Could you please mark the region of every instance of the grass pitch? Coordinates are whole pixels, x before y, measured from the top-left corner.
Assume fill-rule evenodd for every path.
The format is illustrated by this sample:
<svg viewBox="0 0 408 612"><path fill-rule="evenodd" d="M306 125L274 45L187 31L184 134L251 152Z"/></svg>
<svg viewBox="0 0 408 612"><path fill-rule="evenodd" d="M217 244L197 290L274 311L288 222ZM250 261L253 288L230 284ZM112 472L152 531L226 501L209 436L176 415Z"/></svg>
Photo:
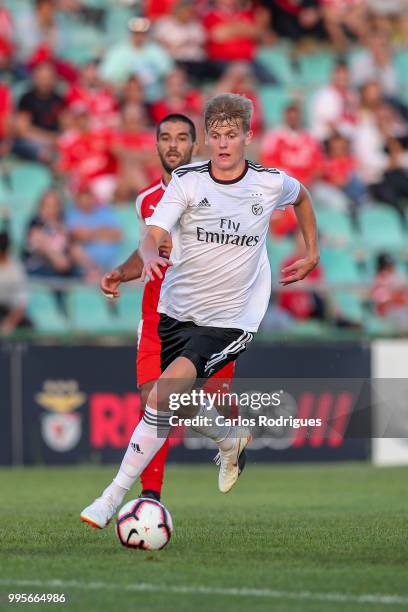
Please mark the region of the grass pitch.
<svg viewBox="0 0 408 612"><path fill-rule="evenodd" d="M65 593L68 604L10 604L10 607L42 609L56 608L83 611L208 611L263 610L315 612L408 610L407 468L376 469L363 464L341 465L262 466L249 463L245 474L232 492L224 496L217 492L217 468L208 466L168 466L163 500L173 516L176 532L167 548L157 553L127 550L118 545L112 524L104 531L94 530L79 521L80 510L101 491L115 471L110 468L72 468L1 470L0 545L0 608L8 605L7 593Z"/></svg>

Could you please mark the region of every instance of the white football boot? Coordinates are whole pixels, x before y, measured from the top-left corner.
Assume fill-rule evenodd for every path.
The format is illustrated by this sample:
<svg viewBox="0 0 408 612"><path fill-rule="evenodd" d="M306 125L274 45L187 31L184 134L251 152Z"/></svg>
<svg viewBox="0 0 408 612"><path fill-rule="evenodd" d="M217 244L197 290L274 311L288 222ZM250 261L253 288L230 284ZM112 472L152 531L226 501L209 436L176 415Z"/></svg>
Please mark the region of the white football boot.
<svg viewBox="0 0 408 612"><path fill-rule="evenodd" d="M227 493L234 485L245 467L246 459L245 447L253 440L248 430L244 436L235 438L233 448L228 451L223 451L220 449L214 460L215 463L220 466L218 483L219 489L222 493Z"/></svg>
<svg viewBox="0 0 408 612"><path fill-rule="evenodd" d="M81 521L85 522L95 528L103 529L107 526L117 510L117 506L115 504L111 495L100 497L98 497L93 503L88 506L81 512L80 517Z"/></svg>

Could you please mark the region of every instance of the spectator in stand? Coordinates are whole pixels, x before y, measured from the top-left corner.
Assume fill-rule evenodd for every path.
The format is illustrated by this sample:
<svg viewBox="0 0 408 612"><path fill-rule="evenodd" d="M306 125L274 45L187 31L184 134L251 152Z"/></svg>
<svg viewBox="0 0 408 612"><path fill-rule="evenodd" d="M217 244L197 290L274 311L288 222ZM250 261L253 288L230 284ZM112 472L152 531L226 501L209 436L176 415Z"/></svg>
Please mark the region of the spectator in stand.
<svg viewBox="0 0 408 612"><path fill-rule="evenodd" d="M407 279L397 271L393 257L387 253L381 253L377 259L377 268L371 292L371 296L374 308L377 315L382 318L387 319L393 324L398 331L403 332L408 331L408 286Z"/></svg>
<svg viewBox="0 0 408 612"><path fill-rule="evenodd" d="M355 126L358 104L358 96L353 90L350 85L350 74L346 63L342 62L338 62L333 71L330 84L319 89L313 99L311 106L311 131L314 136L321 141L328 139L333 131L337 131L349 138L352 134Z"/></svg>
<svg viewBox="0 0 408 612"><path fill-rule="evenodd" d="M330 297L328 291L323 286L325 282L325 277L321 263L304 279L296 285L280 292L278 302L280 309L291 315L295 319L304 321L312 319L323 321L331 320L336 327L358 329L360 324L350 319L342 313L341 309L330 303ZM295 248L294 253L287 258L282 264L282 273L288 274L287 268L300 259L304 258L305 254L305 243L301 233L298 229L295 234Z"/></svg>
<svg viewBox="0 0 408 612"><path fill-rule="evenodd" d="M28 67L32 68L45 61L52 63L56 71L61 78L71 82L75 80L77 75L75 68L70 64L60 59L60 53L70 41L65 39L63 30L56 19L57 5L56 0L35 0L34 7L29 7L19 13L16 23L16 31L20 34L18 38L19 59Z"/></svg>
<svg viewBox="0 0 408 612"><path fill-rule="evenodd" d="M14 24L10 13L4 5L2 0L0 0L0 71L6 70L11 63L14 51L14 46L13 42L14 36Z"/></svg>
<svg viewBox="0 0 408 612"><path fill-rule="evenodd" d="M28 328L32 326L31 322L26 315L26 310L28 299L28 290L26 277L24 271L23 266L9 254L9 249L10 245L8 233L3 230L0 233L0 335L7 335L12 334L17 328Z"/></svg>
<svg viewBox="0 0 408 612"><path fill-rule="evenodd" d="M201 117L203 109L203 96L199 90L190 88L185 72L181 68L177 68L167 75L165 82L165 89L163 98L152 104L150 112L154 122L159 123L166 115L174 113L184 114L191 118L194 122L202 122Z"/></svg>
<svg viewBox="0 0 408 612"><path fill-rule="evenodd" d="M322 283L325 278L320 264L295 288L286 289L280 292L278 300L278 304L280 308L288 313L297 320L306 320L313 319L324 320L326 317L326 297L320 288L307 288L314 283ZM282 264L282 271L299 259L304 258L306 249L303 237L300 231L296 231L295 236L295 251Z"/></svg>
<svg viewBox="0 0 408 612"><path fill-rule="evenodd" d="M405 222L405 214L408 204L408 136L407 125L398 114L393 107L385 103L378 108L376 115L378 129L381 135L387 162L387 166L383 175L382 180L379 184L371 185L371 189L375 197L394 206L400 212L403 222Z"/></svg>
<svg viewBox="0 0 408 612"><path fill-rule="evenodd" d="M144 12L148 18L152 20L156 20L161 17L170 14L177 0L143 0L143 6Z"/></svg>
<svg viewBox="0 0 408 612"><path fill-rule="evenodd" d="M42 63L34 69L31 89L21 97L18 106L18 110L15 123L16 131L16 138L14 144L14 152L23 159L35 160L48 163L53 159L60 122L64 109L64 99L58 92L55 72L52 65L48 63Z"/></svg>
<svg viewBox="0 0 408 612"><path fill-rule="evenodd" d="M83 260L70 239L67 228L65 225L63 207L58 192L54 189L48 189L40 199L37 212L30 222L28 226L23 253L23 260L28 274L33 276L50 277L68 277L76 275L76 266L78 262Z"/></svg>
<svg viewBox="0 0 408 612"><path fill-rule="evenodd" d="M113 131L109 128L92 128L92 122L89 110L82 102L78 102L71 106L72 128L63 133L59 140L59 154L58 168L60 172L67 173L71 190L75 193L82 187L89 188L97 199L103 203L111 201L116 187L117 162L114 154L111 149L112 145Z"/></svg>
<svg viewBox="0 0 408 612"><path fill-rule="evenodd" d="M118 160L118 171L115 201L120 202L128 202L134 199L139 191L156 179L160 178L160 168L157 161L156 142L154 131L147 128L146 114L143 107L139 105L129 104L123 108L121 116L121 126L114 136L112 149Z"/></svg>
<svg viewBox="0 0 408 612"><path fill-rule="evenodd" d="M261 3L271 11L272 23L273 30L277 33L279 37L288 38L296 42L305 37L315 37L321 39L325 36L320 13L319 0L263 0Z"/></svg>
<svg viewBox="0 0 408 612"><path fill-rule="evenodd" d="M273 74L255 59L258 45L267 31L269 16L268 12L262 7L252 8L242 8L240 0L215 0L213 9L208 12L204 19L204 25L207 31L207 54L211 64L213 76L217 78L221 75L231 62L240 61L250 62L258 79L265 83L276 83L276 79Z"/></svg>
<svg viewBox="0 0 408 612"><path fill-rule="evenodd" d="M83 271L87 276L89 280L97 280L105 272L113 268L117 261L119 253L119 243L122 237L121 231L116 216L110 206L100 206L97 202L89 188L83 187L76 196L76 205L67 214L67 224L71 238L84 250L89 262L89 267Z"/></svg>
<svg viewBox="0 0 408 612"><path fill-rule="evenodd" d="M11 90L7 85L0 83L0 159L9 152L11 144L13 109L13 104Z"/></svg>
<svg viewBox="0 0 408 612"><path fill-rule="evenodd" d="M278 167L297 179L310 188L321 173L323 158L323 154L320 143L303 127L301 110L298 104L290 103L285 110L283 127L270 130L266 133L262 142L261 153L261 163L267 167Z"/></svg>
<svg viewBox="0 0 408 612"><path fill-rule="evenodd" d="M251 127L255 139L259 138L262 132L264 123L262 106L257 93L257 87L252 68L249 63L241 62L234 62L227 68L222 77L218 82L214 90L213 95L230 92L231 93L237 93L245 96L251 100L253 104L253 111L251 121Z"/></svg>
<svg viewBox="0 0 408 612"><path fill-rule="evenodd" d="M344 197L342 204L337 207L346 210L348 207L348 200L357 206L368 202L369 198L367 188L358 175L358 164L350 149L350 142L340 134L334 133L329 139L326 146L327 154L323 162L321 180L316 188L319 193L318 197L315 189L315 196L320 202L331 202L339 200L343 193ZM325 196L322 190L325 189Z"/></svg>
<svg viewBox="0 0 408 612"><path fill-rule="evenodd" d="M116 44L108 50L102 62L101 69L101 75L107 81L117 85L123 84L131 74L136 74L143 84L146 100L151 103L160 97L162 80L173 68L174 64L167 51L156 42L148 38L151 25L149 20L145 18L134 18L129 21L129 28L130 38L125 42Z"/></svg>
<svg viewBox="0 0 408 612"><path fill-rule="evenodd" d="M399 113L405 122L408 122L408 107L397 98L385 96L377 80L373 81L366 81L360 89L359 104L359 114L363 110L366 112L374 112L384 103L391 105L397 113Z"/></svg>
<svg viewBox="0 0 408 612"><path fill-rule="evenodd" d="M395 207L400 213L403 219L408 196L408 139L407 126L393 106L383 103L371 110L362 109L354 137L354 148L359 167L360 174L367 185L374 198Z"/></svg>
<svg viewBox="0 0 408 612"><path fill-rule="evenodd" d="M321 7L324 24L330 40L337 51L346 51L350 41L347 35L349 33L353 35L356 39L364 42L364 38L367 32L368 14L368 9L366 0L320 0Z"/></svg>
<svg viewBox="0 0 408 612"><path fill-rule="evenodd" d="M205 50L206 32L197 15L193 0L178 0L174 5L172 13L159 18L155 24L154 29L154 34L156 39L168 52L174 61L187 73L189 77L199 83L208 76L208 69Z"/></svg>
<svg viewBox="0 0 408 612"><path fill-rule="evenodd" d="M399 92L399 86L397 73L393 63L393 53L389 38L384 32L373 32L368 35L366 43L367 47L360 54L352 58L351 66L352 84L359 86L368 81L377 81L385 95L390 96L397 96Z"/></svg>
<svg viewBox="0 0 408 612"><path fill-rule="evenodd" d="M92 127L113 127L117 121L117 102L115 97L108 87L104 83L99 75L98 66L98 61L94 60L85 64L80 71L79 80L70 87L66 97L66 103L68 107L73 104L81 103L88 108L92 119Z"/></svg>
<svg viewBox="0 0 408 612"><path fill-rule="evenodd" d="M144 107L145 103L143 85L140 79L135 75L129 76L120 92L119 105L121 109L129 104L141 105ZM147 111L147 105L146 108Z"/></svg>

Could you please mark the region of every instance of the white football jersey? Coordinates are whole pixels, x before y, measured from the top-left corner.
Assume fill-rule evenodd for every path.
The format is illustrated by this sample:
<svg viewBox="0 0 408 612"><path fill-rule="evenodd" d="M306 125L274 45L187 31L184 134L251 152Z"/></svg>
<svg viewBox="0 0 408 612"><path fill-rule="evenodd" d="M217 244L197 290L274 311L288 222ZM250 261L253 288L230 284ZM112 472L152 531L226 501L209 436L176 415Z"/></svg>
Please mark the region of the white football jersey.
<svg viewBox="0 0 408 612"><path fill-rule="evenodd" d="M173 248L171 255L173 266L168 269L162 285L158 311L181 321L192 321L198 325L241 329L247 331L256 331L265 313L270 295L270 270L266 247L266 239L272 212L295 202L300 191L300 183L277 169L269 168L247 161L243 174L235 180L223 181L213 178L211 171L211 165L209 161L183 166L175 170L164 195L152 216L146 220L146 224L161 227L172 234Z"/></svg>

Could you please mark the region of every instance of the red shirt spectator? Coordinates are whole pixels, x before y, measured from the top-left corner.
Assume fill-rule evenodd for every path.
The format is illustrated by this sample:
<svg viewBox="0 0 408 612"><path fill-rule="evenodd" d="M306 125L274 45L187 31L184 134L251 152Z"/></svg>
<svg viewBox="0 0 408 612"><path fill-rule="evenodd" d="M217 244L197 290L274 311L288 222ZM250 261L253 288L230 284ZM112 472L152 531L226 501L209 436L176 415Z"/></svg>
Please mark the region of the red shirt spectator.
<svg viewBox="0 0 408 612"><path fill-rule="evenodd" d="M112 93L103 83L99 76L96 62L90 62L82 69L80 79L77 83L73 84L69 90L66 97L66 102L69 106L74 104L81 103L88 108L92 118L93 127L111 126L115 123L117 116L117 104L115 96Z"/></svg>
<svg viewBox="0 0 408 612"><path fill-rule="evenodd" d="M90 188L96 193L93 183L97 178L115 176L117 167L116 159L111 150L113 135L111 129L92 129L90 125L90 116L86 107L80 107L75 110L77 114L74 129L70 130L63 134L59 140L59 148L60 154L59 165L60 171L69 173L72 183L71 187L76 191L80 188Z"/></svg>
<svg viewBox="0 0 408 612"><path fill-rule="evenodd" d="M12 56L13 52L13 47L14 25L10 14L8 10L4 7L0 5L0 54L4 57L8 58Z"/></svg>
<svg viewBox="0 0 408 612"><path fill-rule="evenodd" d="M147 127L146 115L142 105L128 104L122 109L120 128L114 132L112 140L112 151L115 155L118 162L116 192L116 201L130 201L147 184L153 180L160 177L161 171L158 163L156 145L156 138L153 130Z"/></svg>
<svg viewBox="0 0 408 612"><path fill-rule="evenodd" d="M301 120L300 109L295 105L290 105L285 111L285 125L281 129L271 130L265 135L262 145L261 162L265 167L278 167L296 178L307 186L311 185L320 173L323 157L322 151L319 142L308 132L301 128Z"/></svg>
<svg viewBox="0 0 408 612"><path fill-rule="evenodd" d="M317 290L307 291L295 285L291 289L280 292L278 303L280 307L297 319L306 320L316 316L320 318L321 313L317 307L316 297L320 295ZM296 241L295 252L284 261L281 265L282 269L290 265L299 259L305 257L305 244L301 232L297 232L296 237ZM312 270L302 282L303 286L309 283L315 283L323 280L323 272L320 265Z"/></svg>
<svg viewBox="0 0 408 612"><path fill-rule="evenodd" d="M256 42L257 34L255 25L254 12L250 10L240 10L239 3L234 0L217 0L215 8L206 15L203 22L208 34L207 52L209 59L214 61L231 61L235 60L251 61L254 59L256 51Z"/></svg>
<svg viewBox="0 0 408 612"><path fill-rule="evenodd" d="M387 253L381 253L377 259L377 271L371 293L372 300L377 314L382 317L387 317L400 310L408 308L408 290L404 278L396 269L394 259Z"/></svg>
<svg viewBox="0 0 408 612"><path fill-rule="evenodd" d="M165 116L171 113L177 113L184 114L190 117L194 120L201 115L203 108L203 98L201 93L196 90L189 89L185 74L181 69L176 69L167 76L165 83L165 95L162 99L152 104L151 109L151 115L155 123L160 122Z"/></svg>
<svg viewBox="0 0 408 612"><path fill-rule="evenodd" d="M354 175L358 165L356 160L351 154L348 140L344 138L341 134L333 134L327 144L327 156L324 160L322 166L322 179L327 182L337 187L342 188L347 185Z"/></svg>
<svg viewBox="0 0 408 612"><path fill-rule="evenodd" d="M4 139L8 131L9 121L12 113L13 107L12 97L10 89L5 85L0 83L0 140Z"/></svg>
<svg viewBox="0 0 408 612"><path fill-rule="evenodd" d="M166 15L171 13L173 7L177 0L146 0L144 3L144 13L149 19L154 20L163 15Z"/></svg>

